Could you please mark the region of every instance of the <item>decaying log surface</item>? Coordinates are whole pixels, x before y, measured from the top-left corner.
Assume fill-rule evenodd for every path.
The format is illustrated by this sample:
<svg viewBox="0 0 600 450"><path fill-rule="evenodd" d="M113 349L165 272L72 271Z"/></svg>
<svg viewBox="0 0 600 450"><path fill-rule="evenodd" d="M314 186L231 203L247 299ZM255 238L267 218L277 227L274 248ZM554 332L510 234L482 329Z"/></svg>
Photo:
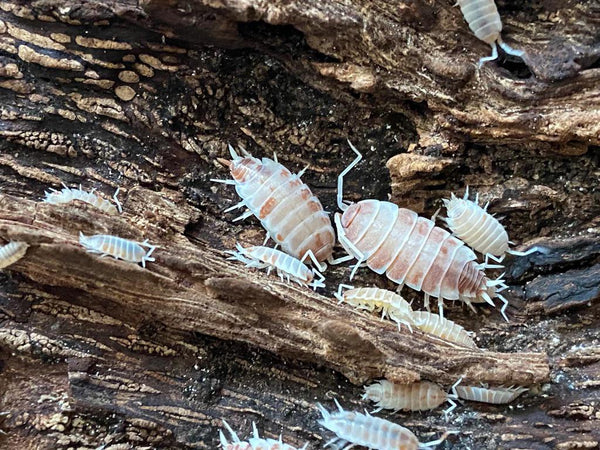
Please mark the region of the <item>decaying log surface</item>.
<svg viewBox="0 0 600 450"><path fill-rule="evenodd" d="M506 41L529 52L525 63L502 59L475 72L475 62L490 51L470 33L453 1L355 2L221 0L117 2L47 0L36 2L0 1L0 238L26 241L32 246L23 259L0 274L0 414L0 448L216 448L221 417L246 437L254 420L265 435L316 447L332 437L318 426L315 402L337 398L348 408L362 409L360 383L383 376L400 381L427 379L448 386L463 374L466 381L528 385L531 391L509 407L464 404L447 424L438 410L428 414L391 414L387 417L414 430L423 442L453 427L461 430L443 448L598 448L600 439L599 177L599 5L594 2L499 2ZM547 251L507 262L511 322L506 325L496 310L449 308L449 317L476 333L480 351L454 347L417 331L412 334L335 301L330 293L349 275L346 266L328 269L328 289L316 294L226 261L222 252L237 242L259 244L265 235L255 221L235 222L222 210L236 200L232 189L209 182L227 175L214 158L226 155L227 143L241 144L260 157L273 153L294 172L311 163L304 178L330 211L335 211L335 177L351 159L347 138L365 152L365 160L347 177L346 199L385 198L430 216L443 198L470 185L504 220L514 241L543 246ZM86 253L76 242L79 231L90 234L108 233L160 245L147 268ZM82 203L57 206L40 203L44 191L63 183L97 189L108 197L120 185L125 214L110 217ZM353 283L394 289L388 281L362 269ZM419 308L421 295L404 291Z"/></svg>

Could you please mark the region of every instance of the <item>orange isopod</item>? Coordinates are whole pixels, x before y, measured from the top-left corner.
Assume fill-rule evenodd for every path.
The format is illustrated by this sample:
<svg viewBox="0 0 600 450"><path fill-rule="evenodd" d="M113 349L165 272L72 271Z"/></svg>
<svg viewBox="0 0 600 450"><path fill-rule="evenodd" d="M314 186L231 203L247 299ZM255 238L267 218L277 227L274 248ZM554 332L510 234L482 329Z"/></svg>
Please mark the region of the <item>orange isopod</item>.
<svg viewBox="0 0 600 450"><path fill-rule="evenodd" d="M425 307L429 309L429 296L438 297L439 314L443 317L443 299L463 301L474 310L472 303L486 302L493 305L492 297L498 297L504 304L500 311L506 320L505 309L509 302L498 292L507 287L502 279L490 280L482 270L489 265L476 263L476 254L461 241L442 228L436 226L433 221L419 216L413 211L399 207L393 203L371 199L348 205L342 201L343 177L363 157L350 142L351 149L359 156L338 176L338 205L344 214L336 213L335 218L339 241L349 254L348 259L356 258L359 262L354 266L350 280L360 265L364 263L378 274L386 273L388 278L402 286L407 285L413 289L425 291Z"/></svg>
<svg viewBox="0 0 600 450"><path fill-rule="evenodd" d="M258 159L253 157L242 148L243 157L238 155L230 145L231 161L220 158L216 159L230 169L233 180L211 180L233 185L242 199L239 203L228 209L225 212L246 206L249 210L234 220L242 220L254 214L267 231L267 239L271 236L284 251L295 258L302 259L307 252L312 252L319 262L332 261L332 254L335 243L335 234L328 214L323 208L317 197L313 195L309 187L299 179L305 170L295 175L275 160L267 158Z"/></svg>

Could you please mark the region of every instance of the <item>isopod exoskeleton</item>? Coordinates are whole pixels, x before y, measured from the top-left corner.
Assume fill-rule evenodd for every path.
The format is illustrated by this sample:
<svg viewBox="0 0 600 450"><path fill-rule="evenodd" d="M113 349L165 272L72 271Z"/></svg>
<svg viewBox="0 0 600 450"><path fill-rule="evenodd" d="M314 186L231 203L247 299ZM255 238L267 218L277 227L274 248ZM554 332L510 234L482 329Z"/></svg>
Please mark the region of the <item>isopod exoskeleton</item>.
<svg viewBox="0 0 600 450"><path fill-rule="evenodd" d="M0 247L0 269L3 269L13 264L23 257L26 253L27 249L29 246L27 243L23 242L12 241L7 244Z"/></svg>
<svg viewBox="0 0 600 450"><path fill-rule="evenodd" d="M497 42L507 54L519 57L523 57L524 51L513 49L503 41L500 34L502 30L502 22L496 6L494 0L458 0L458 4L464 17L470 28L477 38L489 44L492 48L492 55L488 57L484 57L479 60L479 68L486 62L494 60L498 57Z"/></svg>
<svg viewBox="0 0 600 450"><path fill-rule="evenodd" d="M93 189L89 192L81 189L81 185L79 188L70 188L63 184L64 188L59 191L52 189L45 192L44 202L54 204L62 204L77 200L87 203L109 214L115 215L123 211L117 196L120 189L118 187L113 196L114 205L109 201L95 194Z"/></svg>
<svg viewBox="0 0 600 450"><path fill-rule="evenodd" d="M220 443L223 450L306 450L308 443L298 449L282 442L282 436L277 440L267 438L267 439L260 438L257 427L254 422L252 423L253 431L253 437L246 442L241 441L237 434L229 425L225 420L222 420L224 426L230 434L231 443L228 441L223 432L219 429Z"/></svg>
<svg viewBox="0 0 600 450"><path fill-rule="evenodd" d="M527 388L519 387L501 387L489 388L470 386L455 385L452 389L453 393L461 399L492 404L506 404L511 402L517 398L520 395L528 390Z"/></svg>
<svg viewBox="0 0 600 450"><path fill-rule="evenodd" d="M334 294L340 303L345 302L355 307L369 311L381 311L382 319L387 316L398 324L398 329L402 323L412 332L412 325L414 325L412 315L413 311L409 303L396 293L384 289L374 288L360 288L356 289L351 285L339 284L338 291ZM349 290L343 291L344 287Z"/></svg>
<svg viewBox="0 0 600 450"><path fill-rule="evenodd" d="M525 252L514 251L509 249L510 240L507 233L500 221L487 212L488 203L482 208L478 203L478 194L473 202L468 199L469 192L467 187L463 198L458 198L452 193L450 199L443 199L447 212L446 223L455 235L476 251L495 261L502 262L506 252L517 256L524 256L542 250L538 247L534 247Z"/></svg>
<svg viewBox="0 0 600 450"><path fill-rule="evenodd" d="M225 212L246 206L249 210L234 220L241 220L254 214L258 218L270 237L288 254L300 259L310 250L319 262L332 261L332 254L335 243L335 234L328 214L323 208L317 197L313 195L310 189L300 178L304 170L297 174L293 174L277 161L267 158L257 159L242 149L244 156L240 157L230 145L231 162L221 158L216 159L230 169L233 180L211 180L234 185L238 195L243 199ZM319 265L320 270L324 269L324 265Z"/></svg>
<svg viewBox="0 0 600 450"><path fill-rule="evenodd" d="M478 348L473 340L470 332L466 331L463 327L448 319L442 317L436 314L425 311L413 311L412 318L416 327L425 332L436 336L447 341L459 344L471 348Z"/></svg>
<svg viewBox="0 0 600 450"><path fill-rule="evenodd" d="M447 415L456 408L456 404L453 400L456 398L456 394L449 394L443 390L436 384L428 381L424 381L407 384L399 384L393 383L387 380L381 380L373 384L365 387L365 392L361 399L367 399L375 402L376 409L372 413L378 412L384 409L388 409L396 411L402 410L409 411L421 411L434 409L447 401L452 405L443 412Z"/></svg>
<svg viewBox="0 0 600 450"><path fill-rule="evenodd" d="M445 440L449 434L456 434L456 431L447 431L437 440L425 443L420 443L416 436L408 429L392 422L374 416L344 410L336 400L338 411L329 413L321 404L317 404L323 418L318 422L337 436L326 443L325 447L334 443L340 448L349 443L352 444L348 448L355 445L361 445L368 448L378 450L414 450L436 446Z"/></svg>
<svg viewBox="0 0 600 450"><path fill-rule="evenodd" d="M137 242L125 239L117 236L107 235L100 235L86 236L80 231L79 242L89 253L96 253L102 255L100 257L109 256L131 262L140 263L145 267L145 262L155 260L151 255L157 246L150 245L146 240L143 242ZM144 250L145 246L149 250Z"/></svg>
<svg viewBox="0 0 600 450"><path fill-rule="evenodd" d="M261 269L268 268L268 274L274 267L281 279L286 278L288 282L291 280L302 286L309 286L315 288L325 286L323 275L315 269L311 269L304 264L304 260L308 257L314 258L311 252L307 252L302 260L293 257L279 250L262 246L242 247L239 243L236 245L237 251L225 251L233 256L227 259L237 260L243 262L249 267ZM318 262L313 260L313 263L318 266ZM319 278L315 280L315 275Z"/></svg>
<svg viewBox="0 0 600 450"><path fill-rule="evenodd" d="M489 280L483 270L488 265L476 263L476 254L460 240L442 228L435 226L433 221L419 216L414 212L389 202L370 199L349 205L343 202L343 178L363 157L349 141L350 146L358 156L338 177L338 205L344 214L336 213L335 218L339 241L351 257L358 260L350 276L350 280L360 265L365 262L368 267L379 274L385 273L389 279L402 286L407 285L413 289L425 291L425 306L429 309L429 296L438 297L439 314L443 317L443 300L461 300L473 309L472 303L486 302L494 306L492 298L497 297L504 303L501 312L506 320L505 309L509 302L499 292L506 287L502 279Z"/></svg>

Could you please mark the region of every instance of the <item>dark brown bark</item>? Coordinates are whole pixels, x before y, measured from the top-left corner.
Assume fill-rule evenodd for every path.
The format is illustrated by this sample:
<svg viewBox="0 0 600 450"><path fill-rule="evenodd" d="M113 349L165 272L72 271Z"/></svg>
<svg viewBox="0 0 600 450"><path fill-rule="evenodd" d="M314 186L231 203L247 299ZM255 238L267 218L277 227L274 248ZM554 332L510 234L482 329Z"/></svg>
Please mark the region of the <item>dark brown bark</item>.
<svg viewBox="0 0 600 450"><path fill-rule="evenodd" d="M289 443L310 442L314 448L332 436L318 425L315 402L338 398L347 408L362 409L360 384L380 376L404 382L426 379L448 386L463 374L467 382L528 385L531 390L512 407L465 404L448 425L440 412L389 415L390 419L414 430L423 442L451 427L462 431L443 445L449 448L598 448L600 439L599 247L598 243L599 41L600 5L594 2L499 2L507 41L529 53L525 63L501 59L476 73L474 63L490 49L471 34L453 2L252 2L248 0L111 2L47 0L0 3L0 238L29 242L28 255L0 275L0 383L1 389L0 446L11 448L133 447L178 448L216 448L221 419L226 418L245 438L254 419L267 437L282 433ZM458 348L417 331L412 334L334 301L331 291L348 277L347 266L327 269L327 289L318 295L226 261L222 252L239 242L259 244L265 235L256 221L235 222L221 211L235 200L233 189L209 182L227 175L214 158L226 156L226 143L241 144L258 156L276 154L291 171L312 164L304 178L330 211L335 211L335 178L351 159L347 138L365 153L365 160L346 178L346 199L390 198L399 204L430 216L449 193L470 186L500 215L514 241L543 246L549 251L507 261L511 323L505 324L496 310L449 308L449 317L476 333L480 351ZM108 233L160 245L147 268L86 253L76 242L78 233ZM39 203L44 191L63 182L109 194L120 185L125 214L109 216L81 203L57 206ZM393 288L393 284L363 269L354 284ZM421 293L402 292L421 307Z"/></svg>

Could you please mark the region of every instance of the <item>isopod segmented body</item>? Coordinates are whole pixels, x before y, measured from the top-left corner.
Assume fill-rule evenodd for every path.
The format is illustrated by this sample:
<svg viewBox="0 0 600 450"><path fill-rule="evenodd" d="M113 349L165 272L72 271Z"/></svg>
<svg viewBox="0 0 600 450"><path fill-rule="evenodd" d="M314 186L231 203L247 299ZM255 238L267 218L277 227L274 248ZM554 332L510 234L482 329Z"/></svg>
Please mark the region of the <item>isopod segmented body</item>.
<svg viewBox="0 0 600 450"><path fill-rule="evenodd" d="M325 447L335 442L339 447L349 443L353 445L361 445L370 449L383 450L395 450L399 449L414 450L432 447L441 443L449 435L457 432L446 432L440 439L426 443L420 443L415 435L406 428L386 420L369 415L344 410L336 401L339 410L331 413L326 410L321 404L316 404L324 418L318 422L338 436L329 441Z"/></svg>
<svg viewBox="0 0 600 450"><path fill-rule="evenodd" d="M349 205L342 202L343 177L363 157L350 142L352 150L359 156L338 176L338 205L344 214L336 213L335 218L339 241L351 257L358 260L351 274L350 279L364 261L370 269L379 274L386 273L387 277L401 286L407 285L413 289L425 291L425 305L429 310L429 296L438 297L439 314L443 317L443 300L461 300L473 309L472 303L486 302L493 305L492 297L499 297L503 302L502 313L506 320L504 310L509 302L498 292L506 287L502 279L492 280L487 278L483 270L487 264L477 264L475 253L461 241L442 228L435 226L433 221L419 216L414 212L389 202L370 199Z"/></svg>
<svg viewBox="0 0 600 450"><path fill-rule="evenodd" d="M325 286L323 282L324 278L321 273L315 269L311 269L305 265L303 261L309 256L312 257L312 253L306 253L302 261L279 250L262 246L242 247L239 243L236 245L237 251L226 251L233 256L227 259L238 260L245 263L248 267L252 267L260 269L264 268L268 268L268 274L274 267L281 279L286 278L288 282L291 280L303 286L309 286L315 288ZM318 261L313 261L314 265L318 265ZM314 279L316 275L319 279Z"/></svg>
<svg viewBox="0 0 600 450"><path fill-rule="evenodd" d="M7 244L0 247L0 269L3 269L13 264L23 257L26 253L27 249L29 246L27 243L23 242L12 241Z"/></svg>
<svg viewBox="0 0 600 450"><path fill-rule="evenodd" d="M520 57L524 55L523 51L513 49L501 40L502 23L496 6L494 0L458 0L458 4L465 19L476 37L490 45L492 48L492 56L481 58L479 62L479 68L486 62L494 60L498 57L496 42L501 46L504 51L508 54Z"/></svg>
<svg viewBox="0 0 600 450"><path fill-rule="evenodd" d="M237 434L233 430L225 420L223 420L223 425L231 435L231 442L229 442L221 430L219 432L221 446L223 450L305 450L308 444L305 444L302 448L296 449L297 448L284 443L280 435L279 440L260 438L258 431L254 422L252 423L253 429L253 437L246 442L241 441Z"/></svg>
<svg viewBox="0 0 600 450"><path fill-rule="evenodd" d="M425 311L413 311L412 318L416 327L425 332L439 337L442 339L471 348L478 348L473 340L470 333L461 326L452 321L442 317L436 314Z"/></svg>
<svg viewBox="0 0 600 450"><path fill-rule="evenodd" d="M121 205L117 197L119 191L118 187L113 197L114 204L107 200L95 194L93 190L89 192L81 189L81 185L79 188L70 188L63 184L64 188L59 191L52 189L45 192L46 197L43 201L47 203L56 204L62 204L77 200L87 203L111 215L116 215L122 211Z"/></svg>
<svg viewBox="0 0 600 450"><path fill-rule="evenodd" d="M478 203L478 195L474 202L468 199L469 194L467 188L463 198L458 198L452 193L450 199L443 199L447 212L446 223L455 235L475 250L498 262L502 262L505 252L519 256L525 256L541 249L534 247L525 252L518 252L509 249L510 240L507 233L500 221L487 212L487 204L482 208Z"/></svg>
<svg viewBox="0 0 600 450"><path fill-rule="evenodd" d="M409 303L396 293L384 289L374 288L362 288L354 289L351 285L339 284L338 291L334 294L340 303L345 302L358 308L370 311L381 311L382 315L382 320L386 316L397 323L399 328L402 323L412 332L412 325L414 325L412 315L413 311ZM343 287L350 290L343 291Z"/></svg>
<svg viewBox="0 0 600 450"><path fill-rule="evenodd" d="M469 386L463 386L459 385L452 388L454 394L459 398L472 401L494 404L506 404L511 402L528 389L521 387L501 387L489 388Z"/></svg>
<svg viewBox="0 0 600 450"><path fill-rule="evenodd" d="M319 262L331 261L335 240L335 236L331 221L317 197L313 195L309 187L301 181L300 177L304 171L294 174L278 162L268 158L256 159L244 150L244 157L239 156L230 145L231 162L218 157L219 162L229 167L233 180L212 180L229 184L233 184L242 201L226 211L247 206L248 210L235 220L241 220L254 214L258 218L270 237L287 253L297 258L303 258L306 253L311 251Z"/></svg>
<svg viewBox="0 0 600 450"><path fill-rule="evenodd" d="M141 263L144 268L146 261L156 261L150 256L156 247L151 245L147 241L141 242L137 242L125 239L117 236L107 235L100 235L86 236L80 231L79 242L88 252L101 254L101 257L110 256L127 261ZM148 250L144 249L146 246Z"/></svg>
<svg viewBox="0 0 600 450"><path fill-rule="evenodd" d="M409 411L419 411L435 409L448 400L451 406L443 412L446 416L457 406L453 400L456 394L448 394L436 384L428 381L424 381L407 384L399 384L393 383L387 380L381 380L373 384L365 387L365 392L362 399L367 399L375 402L377 409L371 412L375 413L384 409L388 409L396 411L402 410Z"/></svg>

